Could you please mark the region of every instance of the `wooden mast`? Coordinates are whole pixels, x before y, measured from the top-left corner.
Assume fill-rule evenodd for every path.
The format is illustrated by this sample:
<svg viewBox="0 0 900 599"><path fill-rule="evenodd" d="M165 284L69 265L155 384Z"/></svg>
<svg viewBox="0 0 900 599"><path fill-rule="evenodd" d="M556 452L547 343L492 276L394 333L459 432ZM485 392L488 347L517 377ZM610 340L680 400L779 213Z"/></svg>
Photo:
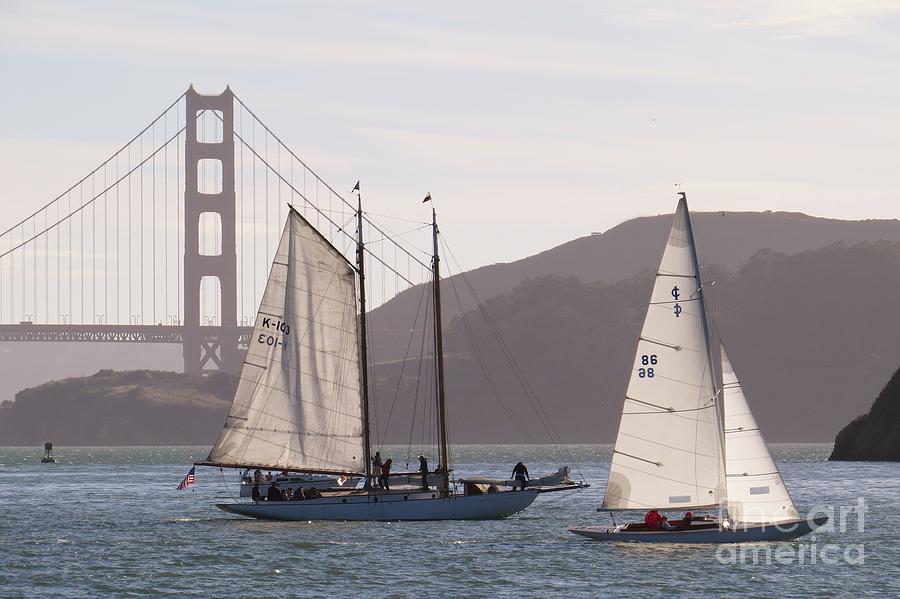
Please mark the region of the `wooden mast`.
<svg viewBox="0 0 900 599"><path fill-rule="evenodd" d="M362 395L364 438L364 455L366 479L366 487L371 486L372 476L370 425L370 413L368 383L367 328L364 251L363 230L363 214L361 206L361 194L357 187L358 204L357 222L358 226L357 249L356 255L359 278L360 326L360 360Z"/></svg>
<svg viewBox="0 0 900 599"><path fill-rule="evenodd" d="M432 260L433 282L434 324L437 398L438 404L438 418L440 441L440 447L439 460L442 467L440 492L444 495L449 494L449 450L447 436L446 407L445 394L443 348L442 339L442 330L440 282L438 239L439 232L436 221L436 210L432 208L433 255Z"/></svg>

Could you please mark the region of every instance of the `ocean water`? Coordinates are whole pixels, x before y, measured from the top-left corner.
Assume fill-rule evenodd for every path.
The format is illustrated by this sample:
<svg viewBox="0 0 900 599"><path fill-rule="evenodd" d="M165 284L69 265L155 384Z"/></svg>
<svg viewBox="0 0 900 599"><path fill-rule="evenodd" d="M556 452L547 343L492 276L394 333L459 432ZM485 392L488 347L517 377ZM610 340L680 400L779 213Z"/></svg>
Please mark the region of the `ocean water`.
<svg viewBox="0 0 900 599"><path fill-rule="evenodd" d="M543 495L527 511L506 520L479 522L368 523L311 522L283 523L247 520L221 512L212 505L236 494L236 472L198 467L196 487L187 491L175 491L194 459L206 457L206 447L153 448L59 447L60 464L40 465L41 448L0 448L0 597L172 596L239 597L583 597L639 595L643 597L900 597L900 463L828 463L829 445L776 445L772 449L800 511L834 505L836 526L794 542L735 546L660 546L594 542L568 533L568 525L610 523L610 515L597 512L609 464L610 446L574 446L567 462L593 486L583 491ZM553 471L562 463L549 446L459 446L454 449L456 473L508 476L514 463L522 458L534 476ZM404 449L390 447L382 454L404 463ZM860 499L867 510L861 523L857 514Z"/></svg>

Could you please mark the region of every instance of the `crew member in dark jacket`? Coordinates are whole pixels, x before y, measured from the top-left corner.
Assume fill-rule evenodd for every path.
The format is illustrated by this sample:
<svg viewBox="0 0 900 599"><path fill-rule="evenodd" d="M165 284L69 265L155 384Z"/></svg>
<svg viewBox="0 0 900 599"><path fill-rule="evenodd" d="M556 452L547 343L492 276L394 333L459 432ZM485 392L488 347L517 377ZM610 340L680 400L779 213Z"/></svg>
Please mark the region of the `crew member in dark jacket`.
<svg viewBox="0 0 900 599"><path fill-rule="evenodd" d="M517 482L521 484L521 490L525 490L529 476L527 468L524 463L520 461L515 466L511 478L514 478Z"/></svg>
<svg viewBox="0 0 900 599"><path fill-rule="evenodd" d="M269 487L267 494L267 501L281 501L283 498L282 492L278 487L277 483L272 482Z"/></svg>
<svg viewBox="0 0 900 599"><path fill-rule="evenodd" d="M426 458L421 454L418 459L420 463L419 470L422 475L422 490L427 492L429 488L427 478L428 480L428 463Z"/></svg>

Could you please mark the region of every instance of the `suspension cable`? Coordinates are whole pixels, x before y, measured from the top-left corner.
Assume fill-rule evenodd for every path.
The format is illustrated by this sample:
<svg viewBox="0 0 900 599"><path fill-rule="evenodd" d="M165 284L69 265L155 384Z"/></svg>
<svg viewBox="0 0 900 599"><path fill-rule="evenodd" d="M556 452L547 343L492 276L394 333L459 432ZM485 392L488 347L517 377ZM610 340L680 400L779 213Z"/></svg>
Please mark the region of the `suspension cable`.
<svg viewBox="0 0 900 599"><path fill-rule="evenodd" d="M42 211L50 207L53 203L57 202L108 164L152 127L186 96L186 92L184 92L174 101L158 116L149 124L118 150L93 170L66 190L30 215L1 233L0 237L3 237L29 220L33 218Z"/></svg>

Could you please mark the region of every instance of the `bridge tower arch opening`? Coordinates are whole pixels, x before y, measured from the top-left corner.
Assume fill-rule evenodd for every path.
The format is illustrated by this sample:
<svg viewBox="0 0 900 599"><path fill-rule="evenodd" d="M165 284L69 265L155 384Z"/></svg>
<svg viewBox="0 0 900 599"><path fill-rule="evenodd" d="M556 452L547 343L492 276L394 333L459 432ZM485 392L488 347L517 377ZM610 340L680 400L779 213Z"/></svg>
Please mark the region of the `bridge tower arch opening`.
<svg viewBox="0 0 900 599"><path fill-rule="evenodd" d="M184 316L183 345L184 371L190 375L220 370L238 373L242 361L237 324L237 268L234 149L234 96L229 87L220 95L201 95L191 86L185 95L186 121L184 163L185 182L184 195L184 258L183 262ZM215 277L220 287L221 304L218 311L221 320L216 327L204 321L201 306L201 287L204 277ZM207 213L216 214L221 225L221 238L216 242L218 253L202 252L200 242L201 216ZM221 133L211 138L198 137L198 117L209 111L221 118ZM201 161L217 161L216 174L221 177L219 183L211 186L199 178Z"/></svg>

